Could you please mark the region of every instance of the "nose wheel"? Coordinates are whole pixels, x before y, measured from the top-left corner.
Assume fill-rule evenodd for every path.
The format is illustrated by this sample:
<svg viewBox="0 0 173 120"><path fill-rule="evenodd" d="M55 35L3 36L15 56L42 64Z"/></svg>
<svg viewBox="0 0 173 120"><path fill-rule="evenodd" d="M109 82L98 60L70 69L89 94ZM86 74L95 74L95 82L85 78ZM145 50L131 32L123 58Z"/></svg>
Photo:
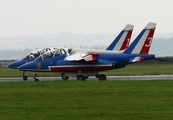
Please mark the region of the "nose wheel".
<svg viewBox="0 0 173 120"><path fill-rule="evenodd" d="M23 80L26 81L28 77L25 75L25 71L22 71Z"/></svg>
<svg viewBox="0 0 173 120"><path fill-rule="evenodd" d="M33 75L33 77L35 81L39 81L39 79L37 77L37 73L35 72L33 72L34 77Z"/></svg>
<svg viewBox="0 0 173 120"><path fill-rule="evenodd" d="M23 80L26 81L27 80L27 76L25 75L23 75Z"/></svg>

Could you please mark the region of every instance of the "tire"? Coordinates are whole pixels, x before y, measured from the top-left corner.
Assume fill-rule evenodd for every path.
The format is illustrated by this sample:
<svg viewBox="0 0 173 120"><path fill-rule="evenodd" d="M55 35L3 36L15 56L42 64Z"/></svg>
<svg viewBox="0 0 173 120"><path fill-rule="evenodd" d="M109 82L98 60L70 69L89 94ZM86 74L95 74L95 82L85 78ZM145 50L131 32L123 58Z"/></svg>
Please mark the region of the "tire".
<svg viewBox="0 0 173 120"><path fill-rule="evenodd" d="M69 76L66 76L65 73L62 73L61 76L63 80L68 80L69 78Z"/></svg>
<svg viewBox="0 0 173 120"><path fill-rule="evenodd" d="M36 78L35 81L38 82L39 82L39 79Z"/></svg>
<svg viewBox="0 0 173 120"><path fill-rule="evenodd" d="M101 73L98 77L99 81L104 80L108 79L107 78L106 75L102 74Z"/></svg>
<svg viewBox="0 0 173 120"><path fill-rule="evenodd" d="M27 76L24 75L23 78L24 82L25 81L27 80Z"/></svg>
<svg viewBox="0 0 173 120"><path fill-rule="evenodd" d="M78 75L77 78L78 81L84 81L85 80L85 76L81 75Z"/></svg>

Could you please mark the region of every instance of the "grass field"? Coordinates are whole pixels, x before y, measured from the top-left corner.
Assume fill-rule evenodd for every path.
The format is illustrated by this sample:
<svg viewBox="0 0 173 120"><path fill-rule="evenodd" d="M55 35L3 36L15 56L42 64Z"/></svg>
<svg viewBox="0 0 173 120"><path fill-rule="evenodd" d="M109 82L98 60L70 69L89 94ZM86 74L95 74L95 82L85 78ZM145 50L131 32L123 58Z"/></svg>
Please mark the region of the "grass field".
<svg viewBox="0 0 173 120"><path fill-rule="evenodd" d="M0 120L88 120L136 120L173 120L173 81L163 81L159 80L157 81L84 81L86 82L78 81L61 81L39 82L0 82L0 102Z"/></svg>
<svg viewBox="0 0 173 120"><path fill-rule="evenodd" d="M153 65L139 65L135 64L133 65L129 65L124 68L113 70L101 72L107 75L147 75L145 74L149 75L154 74L154 75L163 74L173 74L173 64L157 65L159 64ZM0 77L16 77L21 76L21 72L19 70L7 68L8 67L0 67ZM52 73L48 73L42 72L41 74L41 72L37 75L40 76L58 76ZM28 76L32 76L32 72L26 72L27 77Z"/></svg>

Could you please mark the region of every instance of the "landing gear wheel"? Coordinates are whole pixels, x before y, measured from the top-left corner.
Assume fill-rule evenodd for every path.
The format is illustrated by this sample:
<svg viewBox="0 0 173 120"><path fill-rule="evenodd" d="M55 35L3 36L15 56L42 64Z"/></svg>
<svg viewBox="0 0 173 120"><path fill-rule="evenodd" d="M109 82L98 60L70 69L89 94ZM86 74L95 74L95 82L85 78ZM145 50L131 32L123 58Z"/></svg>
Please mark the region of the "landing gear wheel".
<svg viewBox="0 0 173 120"><path fill-rule="evenodd" d="M24 82L25 81L27 80L27 76L24 75L23 78Z"/></svg>
<svg viewBox="0 0 173 120"><path fill-rule="evenodd" d="M69 78L69 76L66 76L65 73L62 73L61 76L63 80L68 80Z"/></svg>
<svg viewBox="0 0 173 120"><path fill-rule="evenodd" d="M34 77L33 75L33 77L35 81L39 81L39 79L37 77L37 73L33 72Z"/></svg>
<svg viewBox="0 0 173 120"><path fill-rule="evenodd" d="M104 80L108 79L107 78L106 75L102 74L101 73L98 77L99 81Z"/></svg>
<svg viewBox="0 0 173 120"><path fill-rule="evenodd" d="M38 82L40 80L36 78L35 81Z"/></svg>
<svg viewBox="0 0 173 120"><path fill-rule="evenodd" d="M85 80L85 76L81 75L78 75L77 78L77 80L81 81L79 80L84 81Z"/></svg>

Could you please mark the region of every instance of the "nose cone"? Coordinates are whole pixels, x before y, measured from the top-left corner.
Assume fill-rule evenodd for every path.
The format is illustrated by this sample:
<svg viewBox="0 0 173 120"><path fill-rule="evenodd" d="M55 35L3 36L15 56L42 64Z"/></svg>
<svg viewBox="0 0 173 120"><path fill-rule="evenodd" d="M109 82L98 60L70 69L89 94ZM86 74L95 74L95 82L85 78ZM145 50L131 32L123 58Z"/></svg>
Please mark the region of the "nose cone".
<svg viewBox="0 0 173 120"><path fill-rule="evenodd" d="M24 64L18 67L19 70L22 71L39 71L42 67L40 63L34 62L30 62L26 64Z"/></svg>
<svg viewBox="0 0 173 120"><path fill-rule="evenodd" d="M26 63L28 64L24 64L18 67L19 70L24 71L31 71L29 70L33 69L33 67L32 63Z"/></svg>
<svg viewBox="0 0 173 120"><path fill-rule="evenodd" d="M18 67L25 64L30 62L34 60L36 58L31 58L33 59L25 59L19 60L9 64L8 67L11 68L18 69Z"/></svg>
<svg viewBox="0 0 173 120"><path fill-rule="evenodd" d="M13 62L8 65L9 68L18 69L18 67L24 64L25 64L26 61L20 60Z"/></svg>

